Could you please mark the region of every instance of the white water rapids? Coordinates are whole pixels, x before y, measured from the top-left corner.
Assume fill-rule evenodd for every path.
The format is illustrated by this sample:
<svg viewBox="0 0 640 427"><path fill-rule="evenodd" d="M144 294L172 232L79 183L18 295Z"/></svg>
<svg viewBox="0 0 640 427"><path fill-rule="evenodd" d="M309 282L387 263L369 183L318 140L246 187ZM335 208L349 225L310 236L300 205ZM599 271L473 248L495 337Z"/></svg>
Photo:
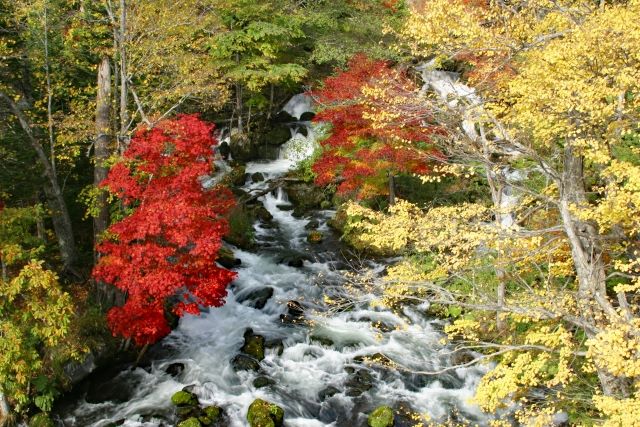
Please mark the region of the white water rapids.
<svg viewBox="0 0 640 427"><path fill-rule="evenodd" d="M307 218L295 218L281 189L259 198L273 217L272 226L254 225L257 248L253 253L233 248L234 255L242 261L224 307L211 309L199 316L186 315L153 355L150 366L125 369L102 378L91 377L84 393L58 411L58 423L67 426L167 426L175 424L174 408L170 400L172 394L190 385L202 404L221 405L232 427L246 426L247 409L254 399L261 398L282 406L285 411L285 427L366 426L366 416L379 405L403 406L437 421L449 418L484 426L487 421L470 399L482 373L481 368L460 368L437 376L414 374L408 371L360 363L354 358L379 354L415 371L437 370L451 365L450 349L440 344L442 321L426 318L424 306L406 306L398 313L372 305L373 295L360 297L351 311L329 312L323 301L325 295L337 296L341 291L349 263L340 254L343 249L326 224L334 211L320 211ZM265 337L267 341L282 340L282 354L275 348L268 348L259 373L248 371L235 372L230 362L240 351L247 327ZM246 174L261 172L267 181L254 183L249 178L243 189L249 192L267 188L268 180L282 176L294 165L291 159L248 163ZM280 319L291 299L306 307L305 316L313 325L286 325ZM250 292L267 286L274 288L273 295L261 310L237 301ZM327 237L321 245L307 243L305 226L313 219L318 220L320 229ZM359 395L353 395L354 374L370 383L370 388ZM266 376L275 381L273 385L258 389L252 385L257 376ZM176 376L166 372L168 365L182 363L185 369ZM304 265L298 268L286 265L291 256L305 258ZM106 397L86 399L97 391ZM316 337L332 340L333 344L322 343ZM384 265L369 263L382 272ZM396 426L414 425L396 420ZM334 387L335 394L326 393L327 387Z"/></svg>

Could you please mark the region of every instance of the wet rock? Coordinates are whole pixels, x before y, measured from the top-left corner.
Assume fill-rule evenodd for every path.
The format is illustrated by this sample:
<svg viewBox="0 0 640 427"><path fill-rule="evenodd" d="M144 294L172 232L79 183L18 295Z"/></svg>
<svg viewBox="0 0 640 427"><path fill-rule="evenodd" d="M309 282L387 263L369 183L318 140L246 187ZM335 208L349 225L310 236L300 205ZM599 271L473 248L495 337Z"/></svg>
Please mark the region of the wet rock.
<svg viewBox="0 0 640 427"><path fill-rule="evenodd" d="M231 135L231 142L229 148L232 156L234 160L243 162L247 162L254 159L256 156L256 150L254 145L251 141L248 135L240 133L236 133Z"/></svg>
<svg viewBox="0 0 640 427"><path fill-rule="evenodd" d="M193 417L191 417L177 424L177 427L201 427L202 425L198 419L199 418Z"/></svg>
<svg viewBox="0 0 640 427"><path fill-rule="evenodd" d="M29 419L28 427L55 427L55 425L51 418L47 414L43 413L38 413Z"/></svg>
<svg viewBox="0 0 640 427"><path fill-rule="evenodd" d="M368 427L392 427L394 424L394 413L392 408L388 406L380 406L371 413L368 418Z"/></svg>
<svg viewBox="0 0 640 427"><path fill-rule="evenodd" d="M250 175L251 179L254 183L265 181L264 180L264 175L260 172L256 172Z"/></svg>
<svg viewBox="0 0 640 427"><path fill-rule="evenodd" d="M257 206L257 207L253 209L253 214L254 214L256 218L263 222L270 222L273 218L272 214L263 206Z"/></svg>
<svg viewBox="0 0 640 427"><path fill-rule="evenodd" d="M280 125L273 128L266 132L263 137L263 140L266 144L274 146L278 146L282 145L291 139L291 132L289 127Z"/></svg>
<svg viewBox="0 0 640 427"><path fill-rule="evenodd" d="M238 302L242 303L249 302L246 305L250 306L257 309L262 309L273 295L275 290L271 287L264 287L253 290L245 295L238 296Z"/></svg>
<svg viewBox="0 0 640 427"><path fill-rule="evenodd" d="M179 407L191 406L195 406L199 405L197 396L193 392L182 390L177 392L172 395L171 400L173 404Z"/></svg>
<svg viewBox="0 0 640 427"><path fill-rule="evenodd" d="M321 336L316 335L312 335L309 340L317 342L322 345L328 347L330 347L334 345L334 341L329 338Z"/></svg>
<svg viewBox="0 0 640 427"><path fill-rule="evenodd" d="M284 344L282 339L273 339L265 342L265 348L275 350L276 354L280 356L281 355L283 354L284 350Z"/></svg>
<svg viewBox="0 0 640 427"><path fill-rule="evenodd" d="M184 371L185 367L186 366L182 363L176 362L178 363L172 363L168 365L165 369L166 373L173 377L177 377Z"/></svg>
<svg viewBox="0 0 640 427"><path fill-rule="evenodd" d="M287 301L287 312L279 317L283 323L297 323L301 322L304 318L304 307L298 302L294 300Z"/></svg>
<svg viewBox="0 0 640 427"><path fill-rule="evenodd" d="M358 396L372 388L374 383L374 378L367 370L363 369L359 369L354 372L347 380L345 384L348 390L347 389L346 395L352 397Z"/></svg>
<svg viewBox="0 0 640 427"><path fill-rule="evenodd" d="M333 203L331 201L327 200L322 200L320 204L320 208L324 210L329 209L330 209L333 207Z"/></svg>
<svg viewBox="0 0 640 427"><path fill-rule="evenodd" d="M315 116L315 113L310 111L308 111L301 114L299 121L312 121Z"/></svg>
<svg viewBox="0 0 640 427"><path fill-rule="evenodd" d="M306 208L301 206L295 206L292 212L292 216L295 218L301 218L305 217L305 216L309 210L309 209Z"/></svg>
<svg viewBox="0 0 640 427"><path fill-rule="evenodd" d="M300 126L297 130L297 134L301 135L305 137L309 136L308 135L309 129L305 126Z"/></svg>
<svg viewBox="0 0 640 427"><path fill-rule="evenodd" d="M246 180L246 169L244 165L236 165L226 175L223 180L224 183L235 186L241 186L245 184Z"/></svg>
<svg viewBox="0 0 640 427"><path fill-rule="evenodd" d="M245 354L238 354L232 359L231 364L235 371L257 371L260 369L260 365L258 361L252 357Z"/></svg>
<svg viewBox="0 0 640 427"><path fill-rule="evenodd" d="M262 388L270 386L275 384L274 380L268 377L264 376L260 376L253 380L253 386L256 388Z"/></svg>
<svg viewBox="0 0 640 427"><path fill-rule="evenodd" d="M377 353L370 355L358 356L353 359L356 363L374 364L387 366L391 366L393 363L393 361L382 353Z"/></svg>
<svg viewBox="0 0 640 427"><path fill-rule="evenodd" d="M123 403L129 400L133 395L133 389L136 385L124 383L117 378L112 379L101 383L90 383L89 387L85 396L86 403L101 403L109 401L116 403Z"/></svg>
<svg viewBox="0 0 640 427"><path fill-rule="evenodd" d="M460 350L462 351L456 351L451 357L451 361L452 365L462 365L470 362L476 359L476 355L475 357L472 352L466 351Z"/></svg>
<svg viewBox="0 0 640 427"><path fill-rule="evenodd" d="M198 418L202 425L206 426L210 426L217 422L221 420L222 416L222 409L217 406L208 406L203 408L199 417Z"/></svg>
<svg viewBox="0 0 640 427"><path fill-rule="evenodd" d="M319 208L322 201L325 200L325 195L322 188L316 186L312 183L298 182L289 182L284 188L290 202L298 208L298 212L303 215L310 210Z"/></svg>
<svg viewBox="0 0 640 427"><path fill-rule="evenodd" d="M223 268L231 269L241 265L241 260L235 257L233 253L230 249L226 248L221 248L218 252L218 257L216 260Z"/></svg>
<svg viewBox="0 0 640 427"><path fill-rule="evenodd" d="M264 360L265 340L264 336L254 334L252 329L248 328L244 334L244 343L241 349L242 352L250 356L259 361Z"/></svg>
<svg viewBox="0 0 640 427"><path fill-rule="evenodd" d="M275 206L280 210L285 211L290 211L294 210L294 206L289 204L279 204Z"/></svg>
<svg viewBox="0 0 640 427"><path fill-rule="evenodd" d="M279 112L273 117L273 121L276 123L290 123L297 120L296 118L292 116L287 112L283 110Z"/></svg>
<svg viewBox="0 0 640 427"><path fill-rule="evenodd" d="M321 402L322 402L327 399L340 392L341 391L337 388L333 386L329 386L319 392L318 397L320 401Z"/></svg>
<svg viewBox="0 0 640 427"><path fill-rule="evenodd" d="M301 257L296 257L287 261L287 265L290 267L299 268L303 267L304 263L304 259Z"/></svg>
<svg viewBox="0 0 640 427"><path fill-rule="evenodd" d="M305 229L309 230L313 230L317 229L320 225L319 221L316 219L312 219L305 225Z"/></svg>
<svg viewBox="0 0 640 427"><path fill-rule="evenodd" d="M284 410L279 406L257 398L249 407L247 415L247 420L250 427L281 427L284 419Z"/></svg>
<svg viewBox="0 0 640 427"><path fill-rule="evenodd" d="M317 244L322 242L324 238L324 236L322 232L315 230L310 232L307 236L307 242Z"/></svg>

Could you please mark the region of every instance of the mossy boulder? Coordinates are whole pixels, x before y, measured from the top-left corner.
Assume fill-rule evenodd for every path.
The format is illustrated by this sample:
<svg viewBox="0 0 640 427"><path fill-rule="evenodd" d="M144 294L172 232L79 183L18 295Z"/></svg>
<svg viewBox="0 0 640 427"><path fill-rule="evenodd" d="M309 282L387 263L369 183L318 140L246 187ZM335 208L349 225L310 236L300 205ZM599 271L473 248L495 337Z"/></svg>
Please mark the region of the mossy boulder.
<svg viewBox="0 0 640 427"><path fill-rule="evenodd" d="M198 399L196 395L192 393L187 391L182 390L177 392L172 395L171 400L173 404L179 407L192 406L196 406L199 404Z"/></svg>
<svg viewBox="0 0 640 427"><path fill-rule="evenodd" d="M291 139L291 133L290 128L284 125L276 126L265 133L263 139L265 143L271 145L275 146L279 146L285 143Z"/></svg>
<svg viewBox="0 0 640 427"><path fill-rule="evenodd" d="M45 413L39 413L30 418L28 425L28 427L55 427L55 426L51 418Z"/></svg>
<svg viewBox="0 0 640 427"><path fill-rule="evenodd" d="M257 398L250 406L248 410L247 417L250 427L279 427L283 425L284 415L284 410L279 406Z"/></svg>
<svg viewBox="0 0 640 427"><path fill-rule="evenodd" d="M260 365L258 361L252 357L245 354L238 354L232 359L231 364L235 371L260 371Z"/></svg>
<svg viewBox="0 0 640 427"><path fill-rule="evenodd" d="M326 198L322 188L316 186L312 183L298 182L291 182L286 184L285 188L288 198L288 200L302 212L306 212L313 209L319 208L321 204Z"/></svg>
<svg viewBox="0 0 640 427"><path fill-rule="evenodd" d="M268 377L264 376L261 376L256 378L253 382L253 386L256 388L262 388L270 386L275 384L274 380Z"/></svg>
<svg viewBox="0 0 640 427"><path fill-rule="evenodd" d="M244 344L240 351L254 358L259 361L263 360L265 355L265 338L260 335L254 334L252 329L248 328L245 332L244 337Z"/></svg>
<svg viewBox="0 0 640 427"><path fill-rule="evenodd" d="M200 415L198 419L202 425L207 426L213 425L215 423L221 418L222 414L222 409L217 406L208 406L203 408Z"/></svg>
<svg viewBox="0 0 640 427"><path fill-rule="evenodd" d="M254 231L253 226L254 218L250 210L241 205L238 205L229 212L227 217L229 225L230 232L223 238L228 242L244 250L251 250L254 246Z"/></svg>
<svg viewBox="0 0 640 427"><path fill-rule="evenodd" d="M177 424L177 427L202 427L202 425L200 421L195 417L191 417Z"/></svg>
<svg viewBox="0 0 640 427"><path fill-rule="evenodd" d="M307 242L317 244L322 242L324 238L324 236L322 232L316 230L312 230L307 236Z"/></svg>
<svg viewBox="0 0 640 427"><path fill-rule="evenodd" d="M371 413L368 418L368 427L392 427L394 423L394 413L392 408L388 406L380 406Z"/></svg>
<svg viewBox="0 0 640 427"><path fill-rule="evenodd" d="M234 160L243 162L247 162L256 159L256 147L252 143L248 135L241 133L236 133L231 135L229 147L231 154Z"/></svg>

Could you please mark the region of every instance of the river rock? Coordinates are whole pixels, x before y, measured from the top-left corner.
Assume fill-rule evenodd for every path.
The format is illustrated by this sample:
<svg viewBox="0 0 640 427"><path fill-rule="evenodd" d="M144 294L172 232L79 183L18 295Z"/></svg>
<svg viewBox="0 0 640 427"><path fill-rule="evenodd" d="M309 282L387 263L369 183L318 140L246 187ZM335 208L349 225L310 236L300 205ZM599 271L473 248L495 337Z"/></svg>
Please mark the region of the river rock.
<svg viewBox="0 0 640 427"><path fill-rule="evenodd" d="M394 424L394 413L392 408L388 406L380 406L371 413L368 418L368 427L392 427Z"/></svg>
<svg viewBox="0 0 640 427"><path fill-rule="evenodd" d="M274 146L278 146L282 145L291 139L291 132L288 126L280 125L276 126L265 133L263 137L263 140L266 144Z"/></svg>
<svg viewBox="0 0 640 427"><path fill-rule="evenodd" d="M345 384L348 390L347 389L346 395L352 397L358 396L372 388L374 383L374 379L372 375L365 369L359 369L354 372L347 380Z"/></svg>
<svg viewBox="0 0 640 427"><path fill-rule="evenodd" d="M264 175L260 172L256 172L250 175L252 182L254 182L255 183L264 181Z"/></svg>
<svg viewBox="0 0 640 427"><path fill-rule="evenodd" d="M229 146L231 154L234 160L243 162L247 162L253 160L256 156L256 150L250 139L247 134L241 133L236 133L231 135L231 142Z"/></svg>
<svg viewBox="0 0 640 427"><path fill-rule="evenodd" d="M286 262L289 267L299 268L303 267L304 263L304 258L299 256L295 256L287 260L288 259L282 260Z"/></svg>
<svg viewBox="0 0 640 427"><path fill-rule="evenodd" d="M259 205L260 206L256 206L253 210L253 214L254 214L256 218L263 222L270 222L273 218L272 214L263 206Z"/></svg>
<svg viewBox="0 0 640 427"><path fill-rule="evenodd" d="M305 229L308 230L316 230L320 225L319 221L316 219L312 219L305 225Z"/></svg>
<svg viewBox="0 0 640 427"><path fill-rule="evenodd" d="M329 338L323 336L316 335L312 335L309 340L317 342L322 345L328 347L330 347L334 345L334 341Z"/></svg>
<svg viewBox="0 0 640 427"><path fill-rule="evenodd" d="M279 112L273 117L273 121L276 123L290 123L296 121L297 119L289 114L289 113L283 110Z"/></svg>
<svg viewBox="0 0 640 427"><path fill-rule="evenodd" d="M297 323L301 322L304 318L304 307L298 302L294 300L287 301L287 312L279 317L283 323Z"/></svg>
<svg viewBox="0 0 640 427"><path fill-rule="evenodd" d="M176 362L177 363L172 363L167 366L164 371L168 374L173 377L177 377L184 371L185 367L186 366L182 363Z"/></svg>
<svg viewBox="0 0 640 427"><path fill-rule="evenodd" d="M51 418L46 414L41 412L37 414L30 418L28 423L28 427L55 427L55 425Z"/></svg>
<svg viewBox="0 0 640 427"><path fill-rule="evenodd" d="M280 356L281 355L283 354L284 350L284 345L283 340L278 338L279 339L272 339L265 342L265 348L268 349L275 350L276 354Z"/></svg>
<svg viewBox="0 0 640 427"><path fill-rule="evenodd" d="M260 365L258 361L252 357L245 354L238 354L232 359L231 364L235 371L257 371L260 369Z"/></svg>
<svg viewBox="0 0 640 427"><path fill-rule="evenodd" d="M200 405L197 396L193 393L185 390L181 390L173 394L171 398L172 403L178 407L195 406Z"/></svg>
<svg viewBox="0 0 640 427"><path fill-rule="evenodd" d="M329 386L324 389L320 391L318 395L318 399L322 402L328 398L329 398L340 392L341 391L337 388L333 386Z"/></svg>
<svg viewBox="0 0 640 427"><path fill-rule="evenodd" d="M223 268L231 269L241 265L241 260L235 257L233 253L230 249L222 247L218 252L218 257L216 260Z"/></svg>
<svg viewBox="0 0 640 427"><path fill-rule="evenodd" d="M217 424L222 418L222 409L217 406L205 406L202 410L198 419L202 425L207 426L211 426Z"/></svg>
<svg viewBox="0 0 640 427"><path fill-rule="evenodd" d="M324 236L322 232L316 230L312 230L307 236L307 242L317 244L322 242L324 238Z"/></svg>
<svg viewBox="0 0 640 427"><path fill-rule="evenodd" d="M177 427L201 427L202 425L198 419L199 418L193 417L191 417L177 424Z"/></svg>
<svg viewBox="0 0 640 427"><path fill-rule="evenodd" d="M301 114L299 121L312 121L315 116L315 113L310 111L308 111Z"/></svg>
<svg viewBox="0 0 640 427"><path fill-rule="evenodd" d="M260 376L253 380L253 386L256 388L262 388L270 386L275 384L274 380L268 377L264 376Z"/></svg>
<svg viewBox="0 0 640 427"><path fill-rule="evenodd" d="M280 427L283 425L284 415L284 410L276 404L270 403L261 399L256 399L249 407L247 414L247 420L250 427Z"/></svg>
<svg viewBox="0 0 640 427"><path fill-rule="evenodd" d="M325 195L322 188L316 186L312 183L298 182L289 182L284 188L290 202L299 209L296 213L303 215L310 210L319 208L322 201L325 200Z"/></svg>
<svg viewBox="0 0 640 427"><path fill-rule="evenodd" d="M262 309L273 295L274 293L274 288L270 287L263 287L251 291L245 295L239 296L237 301L241 303L249 302L246 305L250 306L257 309Z"/></svg>
<svg viewBox="0 0 640 427"><path fill-rule="evenodd" d="M250 356L259 361L264 360L265 340L264 336L254 334L252 329L248 328L244 334L244 343L241 349L242 352Z"/></svg>

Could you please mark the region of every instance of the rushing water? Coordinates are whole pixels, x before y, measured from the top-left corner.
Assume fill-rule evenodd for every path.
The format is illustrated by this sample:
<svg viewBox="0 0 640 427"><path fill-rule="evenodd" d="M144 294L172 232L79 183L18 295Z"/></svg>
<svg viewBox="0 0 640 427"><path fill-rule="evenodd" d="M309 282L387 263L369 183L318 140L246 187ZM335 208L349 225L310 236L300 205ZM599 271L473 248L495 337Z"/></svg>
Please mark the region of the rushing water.
<svg viewBox="0 0 640 427"><path fill-rule="evenodd" d="M214 404L223 407L231 426L244 426L248 406L257 397L276 403L285 409L285 425L290 427L339 426L360 426L366 424L366 415L381 404L410 409L437 421L452 417L481 425L486 424L483 415L469 401L482 372L477 368L460 368L437 376L416 374L410 372L436 370L451 365L450 349L441 345L441 322L424 316L425 306L406 306L400 314L371 305L374 296L360 296L352 309L340 312L328 311L323 296L340 294L350 264L339 242L325 224L334 212L320 211L308 218L295 218L283 191L279 189L259 198L273 217L272 225L254 225L257 249L253 253L233 248L235 256L242 261L224 307L212 309L197 316L185 316L174 331L153 351L150 366L134 368L126 367L119 372L90 378L77 398L59 410L59 423L70 426L108 426L114 423L127 426L175 425L174 410L170 402L172 394L188 385L204 404ZM268 348L259 373L248 371L235 372L230 362L240 351L247 327L265 337L268 343L283 343ZM255 183L249 179L243 188L249 192L267 189L268 181L283 175L294 163L289 158L247 164L247 174L261 172L267 181ZM305 308L305 324L290 325L280 321L289 300L299 301ZM243 297L266 286L274 288L273 295L262 309L253 308ZM381 354L409 369L401 370L358 362L358 357ZM328 236L322 244L307 244L307 225L313 218L319 222L319 230ZM275 383L265 388L255 388L252 381L259 376L268 376ZM178 363L184 365L183 372L170 374L167 368ZM303 267L289 267L287 260L304 259ZM369 263L372 268L383 271L384 265ZM406 420L395 425L413 425Z"/></svg>

